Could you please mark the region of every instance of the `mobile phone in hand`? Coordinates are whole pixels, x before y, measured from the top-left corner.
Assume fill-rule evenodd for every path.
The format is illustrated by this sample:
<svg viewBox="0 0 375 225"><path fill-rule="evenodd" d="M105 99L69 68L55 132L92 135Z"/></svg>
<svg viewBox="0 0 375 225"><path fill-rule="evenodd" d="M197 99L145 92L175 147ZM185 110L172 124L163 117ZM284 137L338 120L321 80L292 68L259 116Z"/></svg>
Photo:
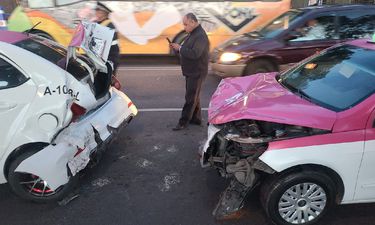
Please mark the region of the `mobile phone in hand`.
<svg viewBox="0 0 375 225"><path fill-rule="evenodd" d="M170 47L173 51L175 55L178 55L178 51L177 50L173 48L171 44L173 43L171 41L167 36L166 39L168 42L170 46Z"/></svg>

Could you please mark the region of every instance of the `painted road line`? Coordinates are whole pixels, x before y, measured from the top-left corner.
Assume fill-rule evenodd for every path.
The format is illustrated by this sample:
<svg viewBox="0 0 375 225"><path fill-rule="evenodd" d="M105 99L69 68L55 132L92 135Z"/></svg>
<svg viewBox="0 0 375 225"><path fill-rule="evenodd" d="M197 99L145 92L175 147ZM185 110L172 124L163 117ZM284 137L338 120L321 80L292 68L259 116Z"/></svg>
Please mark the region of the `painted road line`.
<svg viewBox="0 0 375 225"><path fill-rule="evenodd" d="M145 109L138 109L139 112L178 112L182 111L182 108L149 108ZM207 109L209 108L203 108L200 110L205 111L209 110Z"/></svg>
<svg viewBox="0 0 375 225"><path fill-rule="evenodd" d="M153 71L157 70L164 71L181 71L181 67L180 66L176 67L171 67L172 66L168 67L119 67L118 70L121 71ZM209 70L210 72L210 67Z"/></svg>
<svg viewBox="0 0 375 225"><path fill-rule="evenodd" d="M181 70L181 68L179 67L121 67L117 69L120 71L152 71L159 70L163 71L167 70L174 71Z"/></svg>

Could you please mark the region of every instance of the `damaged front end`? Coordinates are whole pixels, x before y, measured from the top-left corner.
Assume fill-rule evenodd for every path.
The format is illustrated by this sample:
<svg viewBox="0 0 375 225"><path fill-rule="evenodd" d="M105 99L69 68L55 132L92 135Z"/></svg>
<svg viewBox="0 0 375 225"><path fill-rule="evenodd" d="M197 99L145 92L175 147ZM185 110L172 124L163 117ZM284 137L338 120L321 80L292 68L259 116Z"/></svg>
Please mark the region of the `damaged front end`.
<svg viewBox="0 0 375 225"><path fill-rule="evenodd" d="M220 199L212 214L217 218L223 218L237 211L243 207L245 198L250 191L258 184L262 176L275 173L273 169L259 159L259 158L268 148L270 142L280 141L288 139L320 134L328 132L325 130L284 124L246 119L235 121L220 125L209 124L208 139L203 149L201 163L203 167L211 166L217 169L222 177L233 179L230 184L222 194Z"/></svg>
<svg viewBox="0 0 375 225"><path fill-rule="evenodd" d="M208 130L208 138L201 153L201 163L202 167L210 166L216 168L221 176L232 179L230 185L223 193L213 213L218 218L222 218L238 210L243 206L246 195L266 176L276 172L271 166L260 160L262 154L275 144L284 140L326 133L330 132L336 119L336 114L307 100L302 98L280 84L277 73L262 73L249 76L223 79L212 96L208 111L208 120L210 124Z"/></svg>

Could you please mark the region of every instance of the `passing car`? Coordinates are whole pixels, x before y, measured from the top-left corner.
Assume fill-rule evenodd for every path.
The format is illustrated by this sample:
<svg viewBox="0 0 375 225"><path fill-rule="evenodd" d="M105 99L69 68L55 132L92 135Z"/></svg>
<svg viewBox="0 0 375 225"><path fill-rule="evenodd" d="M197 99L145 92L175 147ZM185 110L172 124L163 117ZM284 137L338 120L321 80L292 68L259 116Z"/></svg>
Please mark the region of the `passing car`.
<svg viewBox="0 0 375 225"><path fill-rule="evenodd" d="M334 46L315 55L282 73L262 73L244 77L223 79L210 100L208 138L201 152L201 163L203 167L215 167L223 177L232 178L230 185L223 193L213 213L218 217L226 216L238 210L243 206L246 195L255 187L259 187L261 203L268 217L276 224L288 225L295 224L314 224L335 204L375 202L375 154L374 150L375 130L375 37L373 41L361 39Z"/></svg>
<svg viewBox="0 0 375 225"><path fill-rule="evenodd" d="M292 65L330 46L353 39L364 38L371 35L375 28L375 5L337 5L335 6L318 6L299 9L293 9L283 14L258 30L240 35L225 42L213 50L211 54L211 67L214 73L222 77L244 76L263 72L282 71Z"/></svg>
<svg viewBox="0 0 375 225"><path fill-rule="evenodd" d="M74 58L67 59L67 49L47 39L29 34L6 31L0 31L0 122L2 126L0 133L0 183L8 182L12 190L22 198L38 202L47 202L59 200L71 191L78 178L78 173L90 163L95 163L117 133L125 125L137 114L137 108L129 98L120 90L111 87L112 67L108 62L104 68L99 66L89 57L77 54Z"/></svg>

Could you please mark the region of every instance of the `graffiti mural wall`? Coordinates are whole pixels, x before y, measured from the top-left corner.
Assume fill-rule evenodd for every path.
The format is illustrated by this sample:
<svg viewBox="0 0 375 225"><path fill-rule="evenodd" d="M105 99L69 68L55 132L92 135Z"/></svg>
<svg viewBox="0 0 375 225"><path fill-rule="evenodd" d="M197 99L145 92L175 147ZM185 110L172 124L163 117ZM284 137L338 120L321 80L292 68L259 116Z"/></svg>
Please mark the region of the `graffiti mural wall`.
<svg viewBox="0 0 375 225"><path fill-rule="evenodd" d="M212 48L232 37L258 28L290 8L290 0L276 0L274 1L234 2L212 2L194 1L190 2L144 1L101 1L113 11L110 16L120 35L121 54L169 54L170 50L165 39L167 37L176 42L181 41L183 35L182 16L189 12L195 13L208 34ZM95 1L60 0L60 1L23 0L19 8L14 11L8 25L11 30L22 31L41 21L37 29L48 34L54 39L64 45L68 44L71 38L72 32L78 21L85 20L90 21L94 20L94 9L96 5Z"/></svg>

